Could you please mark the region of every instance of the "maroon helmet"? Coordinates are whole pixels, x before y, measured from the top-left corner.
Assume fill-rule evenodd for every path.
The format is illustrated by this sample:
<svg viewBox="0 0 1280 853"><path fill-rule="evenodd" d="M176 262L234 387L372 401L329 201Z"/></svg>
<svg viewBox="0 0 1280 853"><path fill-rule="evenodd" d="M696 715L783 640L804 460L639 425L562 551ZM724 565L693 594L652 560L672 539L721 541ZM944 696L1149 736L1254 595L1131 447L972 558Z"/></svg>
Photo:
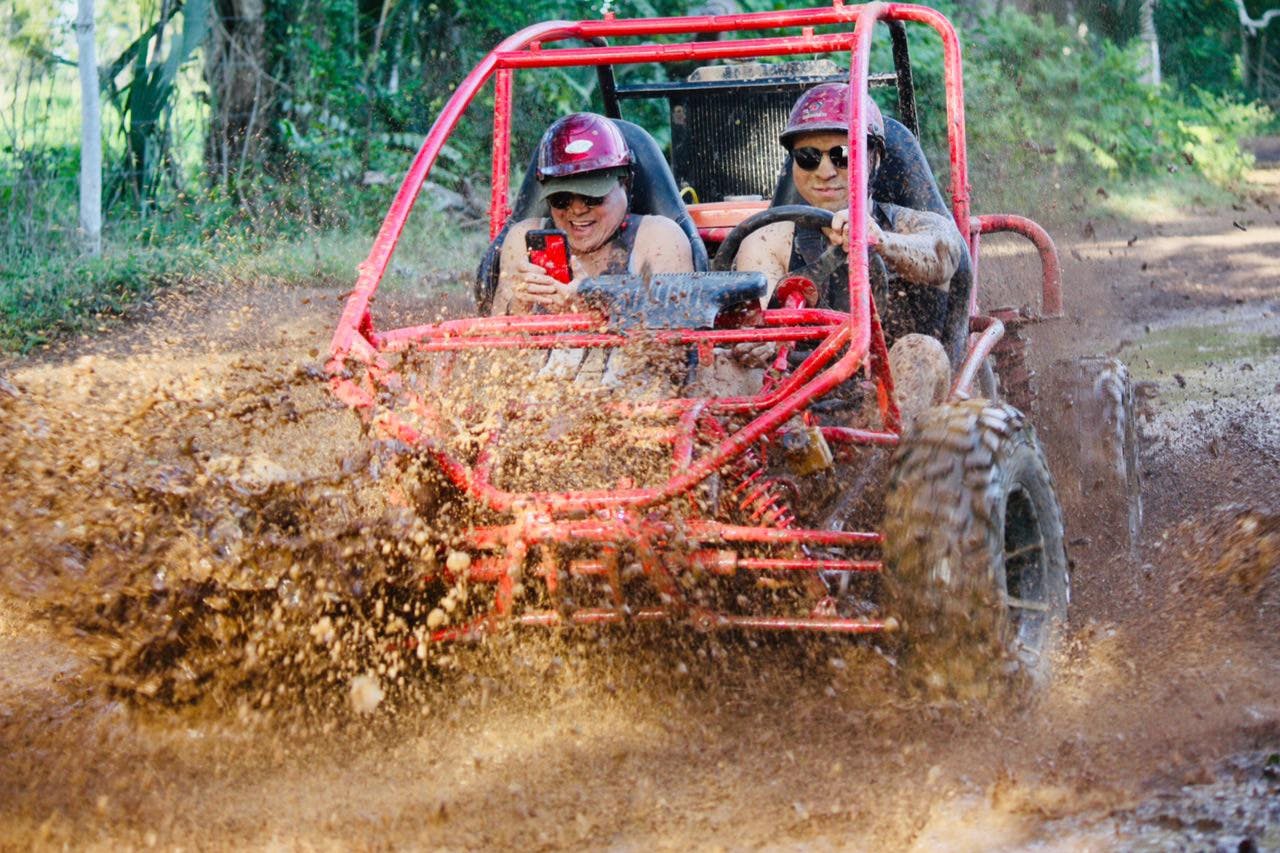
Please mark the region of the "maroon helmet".
<svg viewBox="0 0 1280 853"><path fill-rule="evenodd" d="M601 195L628 171L633 161L633 156L621 132L613 122L602 116L591 113L574 113L556 120L546 131L538 145L536 178L542 185L541 197L562 191L575 192L584 195Z"/></svg>
<svg viewBox="0 0 1280 853"><path fill-rule="evenodd" d="M808 133L834 132L847 134L849 130L849 84L832 82L820 84L808 90L797 100L790 113L787 124L779 138L783 146L790 150L796 137ZM884 118L879 108L869 96L864 96L864 109L866 113L868 135L871 141L883 147L885 128Z"/></svg>

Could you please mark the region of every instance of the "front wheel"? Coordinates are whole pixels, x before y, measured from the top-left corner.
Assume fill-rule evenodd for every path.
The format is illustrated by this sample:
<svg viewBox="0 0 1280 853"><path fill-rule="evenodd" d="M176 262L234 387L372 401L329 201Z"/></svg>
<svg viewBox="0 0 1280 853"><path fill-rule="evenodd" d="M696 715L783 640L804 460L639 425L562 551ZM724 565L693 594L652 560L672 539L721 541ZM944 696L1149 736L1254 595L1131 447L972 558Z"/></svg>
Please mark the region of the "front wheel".
<svg viewBox="0 0 1280 853"><path fill-rule="evenodd" d="M931 689L966 698L982 697L1008 678L1041 681L1047 674L1049 657L1066 617L1069 583L1060 508L1043 454L1020 412L1011 407L977 399L937 406L922 413L897 451L885 504L884 541L887 610L901 621L909 645L904 656L909 670Z"/></svg>

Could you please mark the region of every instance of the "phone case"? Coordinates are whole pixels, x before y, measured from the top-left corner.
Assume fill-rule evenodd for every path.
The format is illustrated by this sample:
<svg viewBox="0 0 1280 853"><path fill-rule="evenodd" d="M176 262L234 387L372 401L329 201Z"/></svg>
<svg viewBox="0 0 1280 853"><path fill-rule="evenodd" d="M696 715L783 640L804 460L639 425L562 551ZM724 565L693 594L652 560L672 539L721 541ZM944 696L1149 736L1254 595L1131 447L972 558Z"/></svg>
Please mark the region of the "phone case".
<svg viewBox="0 0 1280 853"><path fill-rule="evenodd" d="M547 271L547 273L560 282L567 283L571 281L570 254L566 234L558 229L536 229L526 233L525 237L527 254L531 262Z"/></svg>

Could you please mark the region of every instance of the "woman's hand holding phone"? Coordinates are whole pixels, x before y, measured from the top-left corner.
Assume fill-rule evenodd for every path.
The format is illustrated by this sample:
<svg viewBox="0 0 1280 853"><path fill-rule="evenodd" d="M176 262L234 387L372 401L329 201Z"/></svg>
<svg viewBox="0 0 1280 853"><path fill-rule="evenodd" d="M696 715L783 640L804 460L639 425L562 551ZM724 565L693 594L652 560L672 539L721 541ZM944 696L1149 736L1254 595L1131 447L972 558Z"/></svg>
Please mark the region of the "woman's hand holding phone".
<svg viewBox="0 0 1280 853"><path fill-rule="evenodd" d="M569 310L572 306L572 298L576 290L567 238L563 231L552 229L539 229L525 233L526 259L521 261L516 272L515 295L518 300L557 312Z"/></svg>

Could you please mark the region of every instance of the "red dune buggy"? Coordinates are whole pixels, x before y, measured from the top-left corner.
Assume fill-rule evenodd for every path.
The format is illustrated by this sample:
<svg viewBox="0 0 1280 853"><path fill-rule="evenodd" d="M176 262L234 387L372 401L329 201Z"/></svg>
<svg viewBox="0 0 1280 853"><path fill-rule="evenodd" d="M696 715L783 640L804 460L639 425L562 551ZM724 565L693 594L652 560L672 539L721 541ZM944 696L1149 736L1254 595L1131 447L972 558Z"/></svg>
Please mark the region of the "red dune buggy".
<svg viewBox="0 0 1280 853"><path fill-rule="evenodd" d="M1020 349L1001 349L1007 328L1039 319L1030 312L981 312L978 283L980 237L1000 230L1024 235L1040 251L1044 315L1061 313L1057 252L1043 229L1024 217L970 215L960 43L950 21L932 8L902 4L846 5L721 16L544 23L506 39L465 78L434 124L394 200L342 314L327 364L333 392L426 471L437 487L418 508L436 528L413 579L421 595L439 597L417 641L463 639L511 625L545 626L672 622L697 628L871 634L901 629L910 649L932 646L949 658L1038 672L1068 602L1068 574L1059 504L1041 450L1021 411L998 401L992 366L1018 371ZM636 157L631 212L667 215L684 229L693 247L696 273L653 277L603 276L588 283L598 298L590 313L474 317L384 331L373 323L372 300L416 197L464 110L492 79L494 97L490 250L479 269L475 295L482 314L494 294L500 245L511 223L538 214L531 168L513 199L511 147L513 80L519 70L594 65L604 113L617 121ZM774 221L827 222L831 214L799 204L776 140L790 104L806 87L833 78L851 83L849 312L820 309L793 295L782 309L760 310L763 276L733 270L734 253L747 234ZM877 199L955 217L970 253L951 282L944 343L955 378L946 403L922 414L903 432L874 291L875 254L864 233L870 188ZM514 353L538 363L561 352L606 354L637 344L669 353L666 365L705 365L734 343L774 342L787 356L754 393L718 397L678 378L642 399L604 384L581 398L538 396L500 362ZM950 203L944 201L919 143L906 25L943 41ZM896 90L897 118L888 120L885 158L873 188L868 186L862 96L870 87ZM670 160L645 129L622 118L624 103L643 98L665 100L671 121ZM618 84L615 68L665 62L700 66L678 81ZM449 402L458 383L474 383L477 370L505 394L497 407ZM889 34L894 70L870 74L873 33ZM873 417L861 423L838 416L852 389ZM614 464L632 452L646 460L639 475ZM603 449L608 464L576 465L589 448ZM538 463L513 473L533 440ZM583 429L556 424L589 408Z"/></svg>

